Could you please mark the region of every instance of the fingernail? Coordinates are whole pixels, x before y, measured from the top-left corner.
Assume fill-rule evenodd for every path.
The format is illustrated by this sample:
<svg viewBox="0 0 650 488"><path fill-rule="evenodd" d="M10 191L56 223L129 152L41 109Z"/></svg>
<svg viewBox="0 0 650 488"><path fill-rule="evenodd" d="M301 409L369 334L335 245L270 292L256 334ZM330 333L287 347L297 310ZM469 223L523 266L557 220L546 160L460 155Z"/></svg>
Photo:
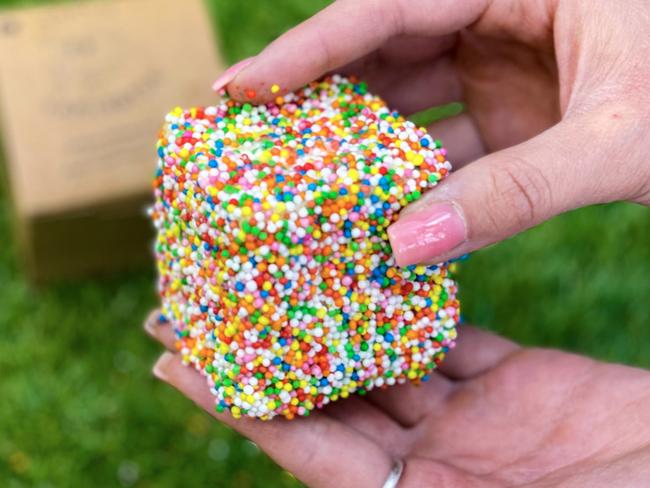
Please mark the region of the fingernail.
<svg viewBox="0 0 650 488"><path fill-rule="evenodd" d="M155 364L152 371L155 377L163 381L167 381L168 376L169 378L168 371L169 367L175 359L173 354L169 352L164 352L160 357Z"/></svg>
<svg viewBox="0 0 650 488"><path fill-rule="evenodd" d="M144 328L146 332L150 335L154 335L155 329L157 322L157 317L160 315L154 312L147 318L144 324Z"/></svg>
<svg viewBox="0 0 650 488"><path fill-rule="evenodd" d="M433 262L436 257L448 252L463 242L466 237L466 226L463 218L457 209L451 203L437 203L425 208L406 214L388 228L388 235L396 262L400 266Z"/></svg>
<svg viewBox="0 0 650 488"><path fill-rule="evenodd" d="M215 81L212 86L213 91L218 91L229 83L245 68L252 63L255 57L249 57L242 60L231 66L222 73Z"/></svg>

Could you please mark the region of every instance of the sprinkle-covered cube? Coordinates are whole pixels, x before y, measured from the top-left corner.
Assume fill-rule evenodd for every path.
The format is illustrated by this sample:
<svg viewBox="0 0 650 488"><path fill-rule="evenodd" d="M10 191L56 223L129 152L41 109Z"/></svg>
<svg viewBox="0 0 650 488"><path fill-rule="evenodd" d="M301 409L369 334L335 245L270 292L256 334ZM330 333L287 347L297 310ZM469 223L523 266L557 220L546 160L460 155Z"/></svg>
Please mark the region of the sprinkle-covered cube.
<svg viewBox="0 0 650 488"><path fill-rule="evenodd" d="M257 107L226 99L216 107L177 109L168 115L158 143L159 162L155 182L155 204L150 213L158 231L156 248L163 313L175 329L182 359L202 373L216 396L216 410L266 419L279 414L290 419L348 395L409 380L424 381L454 343L459 313L456 284L449 275L449 265L399 268L393 259L386 230L402 208L447 175L451 168L444 149L424 131L386 107L384 101L368 92L364 83L334 75Z"/></svg>

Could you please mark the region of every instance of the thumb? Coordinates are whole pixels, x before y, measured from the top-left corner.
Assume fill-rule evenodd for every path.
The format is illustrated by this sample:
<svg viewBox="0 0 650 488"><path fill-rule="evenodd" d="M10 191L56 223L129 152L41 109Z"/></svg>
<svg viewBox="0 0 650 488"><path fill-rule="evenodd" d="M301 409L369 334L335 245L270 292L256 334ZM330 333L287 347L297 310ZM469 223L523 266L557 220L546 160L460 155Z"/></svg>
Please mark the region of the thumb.
<svg viewBox="0 0 650 488"><path fill-rule="evenodd" d="M570 209L594 203L600 203L624 197L625 177L613 169L614 151L606 148L618 147L605 130L599 129L598 124L562 122L525 143L486 156L450 175L444 182L402 211L397 222L387 229L397 265L426 264L448 260L509 237Z"/></svg>

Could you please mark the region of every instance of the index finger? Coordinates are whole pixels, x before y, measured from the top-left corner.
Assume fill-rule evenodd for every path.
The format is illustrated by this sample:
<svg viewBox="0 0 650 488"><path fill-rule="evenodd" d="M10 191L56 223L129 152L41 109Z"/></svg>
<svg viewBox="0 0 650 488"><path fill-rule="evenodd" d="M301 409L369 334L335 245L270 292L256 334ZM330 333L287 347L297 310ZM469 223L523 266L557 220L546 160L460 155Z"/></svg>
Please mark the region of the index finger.
<svg viewBox="0 0 650 488"><path fill-rule="evenodd" d="M461 324L458 330L457 346L448 353L445 359L438 368L439 372L453 380L464 381L479 375L494 367L511 355L522 349L519 345L505 338L482 329L465 324Z"/></svg>
<svg viewBox="0 0 650 488"><path fill-rule="evenodd" d="M228 413L215 413L214 398L205 379L191 368L183 365L178 355L167 352L160 357L154 368L155 375L180 391L218 420L226 424L253 441L273 459L309 486L318 487L335 487L342 486L371 487L380 486L390 469L391 460L388 454L375 443L339 422L318 412L314 413L308 418L298 418L290 421L280 418L267 421L245 417L236 420Z"/></svg>
<svg viewBox="0 0 650 488"><path fill-rule="evenodd" d="M230 95L235 99L260 103L270 100L276 96L295 89L321 76L327 72L349 63L375 50L391 38L398 35L443 36L457 31L477 20L485 9L488 0L472 0L461 2L449 0L339 0L306 21L290 30L273 42L239 73L227 87ZM280 90L271 90L272 85L277 85Z"/></svg>

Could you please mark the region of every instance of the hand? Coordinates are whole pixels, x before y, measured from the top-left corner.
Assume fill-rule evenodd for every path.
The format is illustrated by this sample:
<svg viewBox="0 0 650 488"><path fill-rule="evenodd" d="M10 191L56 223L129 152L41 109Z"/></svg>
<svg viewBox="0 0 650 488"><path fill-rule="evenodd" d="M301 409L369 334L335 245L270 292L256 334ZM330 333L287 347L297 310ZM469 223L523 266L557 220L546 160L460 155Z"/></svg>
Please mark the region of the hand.
<svg viewBox="0 0 650 488"><path fill-rule="evenodd" d="M650 373L639 369L602 363L559 351L522 348L509 341L476 328L462 326L458 344L432 378L421 386L401 385L336 402L307 417L289 421L279 418L267 422L249 418L235 420L228 414L215 414L215 401L203 376L181 363L179 355L166 351L154 367L155 375L181 391L209 413L258 444L275 461L311 487L381 487L395 459L403 459L406 465L399 488L441 487L471 487L640 486L650 486ZM154 314L145 328L171 351L175 340L170 325L158 323Z"/></svg>
<svg viewBox="0 0 650 488"><path fill-rule="evenodd" d="M405 211L389 231L398 265L439 262L503 239L565 211L590 204L621 200L650 204L650 166L646 149L650 131L650 4L645 0L613 1L559 0L340 0L279 38L254 58L230 68L217 82L217 87L225 85L232 96L242 100L267 101L275 97L269 87L278 83L281 95L331 70L356 73L393 107L407 114L438 104L463 100L468 111L456 118L433 125L429 130L443 141L455 166L461 169Z"/></svg>

